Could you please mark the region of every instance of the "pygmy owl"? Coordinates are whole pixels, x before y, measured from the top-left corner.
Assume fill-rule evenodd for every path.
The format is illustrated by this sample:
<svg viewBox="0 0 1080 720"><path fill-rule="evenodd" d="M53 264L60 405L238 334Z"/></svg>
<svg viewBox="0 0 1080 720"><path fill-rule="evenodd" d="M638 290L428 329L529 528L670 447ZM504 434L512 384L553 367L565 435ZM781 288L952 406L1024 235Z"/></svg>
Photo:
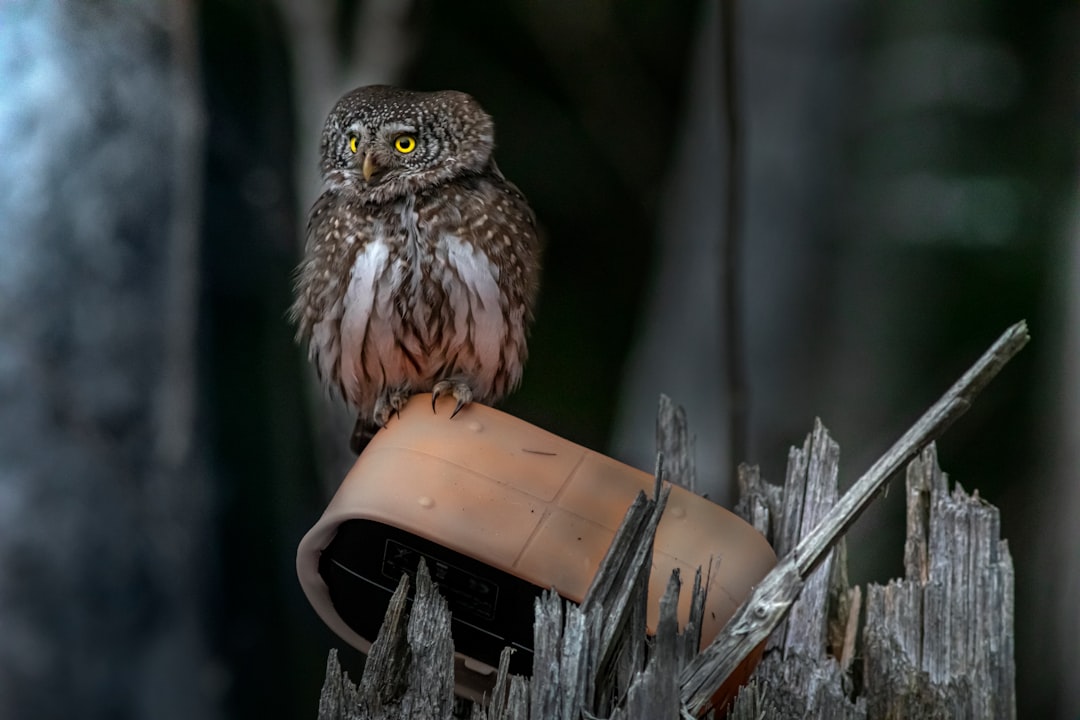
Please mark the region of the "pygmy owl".
<svg viewBox="0 0 1080 720"><path fill-rule="evenodd" d="M526 338L538 289L539 247L534 215L521 192L501 174L492 156L494 141L492 120L472 97L455 91L420 93L384 86L366 86L343 95L327 118L321 140L322 193L308 215L305 254L296 274L295 299L289 313L323 383L338 390L359 415L352 447L362 447L363 438L387 423L413 393L425 392L456 397L455 415L467 402L494 403L518 385L527 355Z"/></svg>

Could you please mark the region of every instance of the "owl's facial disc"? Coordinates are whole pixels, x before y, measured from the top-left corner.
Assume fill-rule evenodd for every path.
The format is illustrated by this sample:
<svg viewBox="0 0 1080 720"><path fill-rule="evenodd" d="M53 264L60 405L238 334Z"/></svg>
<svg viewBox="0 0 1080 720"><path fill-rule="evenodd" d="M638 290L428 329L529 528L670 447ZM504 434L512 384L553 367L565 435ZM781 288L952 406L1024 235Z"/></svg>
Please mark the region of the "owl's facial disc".
<svg viewBox="0 0 1080 720"><path fill-rule="evenodd" d="M493 128L491 119L470 96L452 91L418 93L382 86L365 86L343 95L327 119L322 138L322 170L325 188L352 193L363 203L383 203L413 193L430 190L461 174L483 172L491 163Z"/></svg>

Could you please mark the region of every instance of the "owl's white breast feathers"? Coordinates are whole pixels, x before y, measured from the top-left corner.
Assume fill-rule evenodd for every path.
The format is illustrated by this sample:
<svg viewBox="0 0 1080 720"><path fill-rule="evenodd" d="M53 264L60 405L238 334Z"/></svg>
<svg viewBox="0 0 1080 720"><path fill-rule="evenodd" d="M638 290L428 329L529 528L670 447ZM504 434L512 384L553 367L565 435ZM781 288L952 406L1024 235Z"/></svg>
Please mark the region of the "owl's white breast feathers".
<svg viewBox="0 0 1080 720"><path fill-rule="evenodd" d="M365 395L363 385L358 375L367 333L373 314L389 317L389 309L384 307L376 311L376 301L389 305L389 292L377 293L376 283L386 271L390 253L389 248L383 241L368 242L358 253L351 270L349 282L344 298L344 314L341 321L341 356L340 377L347 398L355 402ZM377 294L384 296L377 299Z"/></svg>
<svg viewBox="0 0 1080 720"><path fill-rule="evenodd" d="M471 345L475 354L476 369L472 375L482 388L491 388L500 367L500 354L507 331L505 313L501 305L501 293L498 285L499 269L485 255L455 236L448 235L441 239L447 250L447 262L452 272L443 273L443 283L455 311L454 344L459 347Z"/></svg>
<svg viewBox="0 0 1080 720"><path fill-rule="evenodd" d="M426 391L448 373L459 373L469 378L480 401L496 392L496 377L505 365L500 357L508 333L506 309L502 307L498 268L482 253L452 234L445 234L437 239L435 251L427 247L429 275L423 280L441 288L445 307L429 307L419 274L425 263L396 247L393 252L383 237L371 240L356 254L343 300L339 377L347 398L363 410L373 404L379 388L406 385L416 392ZM437 313L442 313L444 320L452 318L440 337L432 337ZM395 291L408 288L405 304L395 300ZM328 330L315 328L316 338ZM324 369L324 377L335 377Z"/></svg>

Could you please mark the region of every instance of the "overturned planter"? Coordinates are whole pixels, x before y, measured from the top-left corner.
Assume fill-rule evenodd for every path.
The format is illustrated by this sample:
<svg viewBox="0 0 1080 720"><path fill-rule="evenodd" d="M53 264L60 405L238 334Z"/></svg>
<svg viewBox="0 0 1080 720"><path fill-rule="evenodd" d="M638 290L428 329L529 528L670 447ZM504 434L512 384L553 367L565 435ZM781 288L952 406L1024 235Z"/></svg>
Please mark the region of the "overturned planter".
<svg viewBox="0 0 1080 720"><path fill-rule="evenodd" d="M629 505L640 491L652 493L654 477L491 408L473 403L449 420L455 401L443 398L433 414L430 395L419 395L371 441L344 480L322 517L300 542L296 567L304 592L323 621L347 643L367 653L402 572L412 574L422 556L451 609L456 653L455 674L458 693L474 698L491 688L502 647L515 647L512 671L527 674L532 668L533 603L543 589L551 587L568 600L581 603ZM646 625L651 633L656 628L659 600L674 568L690 578L699 566L706 570L708 582L701 645L707 645L777 560L763 535L728 510L676 486L656 532ZM689 613L690 593L680 599L679 620L684 624ZM747 676L757 658L752 657L737 675Z"/></svg>

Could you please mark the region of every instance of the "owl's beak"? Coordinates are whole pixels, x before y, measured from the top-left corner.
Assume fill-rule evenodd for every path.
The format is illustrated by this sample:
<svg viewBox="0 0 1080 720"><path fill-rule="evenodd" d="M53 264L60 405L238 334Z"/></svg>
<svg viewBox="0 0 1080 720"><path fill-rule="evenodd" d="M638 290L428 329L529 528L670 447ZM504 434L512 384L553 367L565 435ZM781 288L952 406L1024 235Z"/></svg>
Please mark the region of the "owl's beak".
<svg viewBox="0 0 1080 720"><path fill-rule="evenodd" d="M371 177L376 173L378 169L372 157L372 153L369 152L365 154L362 169L362 173L365 181L370 181Z"/></svg>

